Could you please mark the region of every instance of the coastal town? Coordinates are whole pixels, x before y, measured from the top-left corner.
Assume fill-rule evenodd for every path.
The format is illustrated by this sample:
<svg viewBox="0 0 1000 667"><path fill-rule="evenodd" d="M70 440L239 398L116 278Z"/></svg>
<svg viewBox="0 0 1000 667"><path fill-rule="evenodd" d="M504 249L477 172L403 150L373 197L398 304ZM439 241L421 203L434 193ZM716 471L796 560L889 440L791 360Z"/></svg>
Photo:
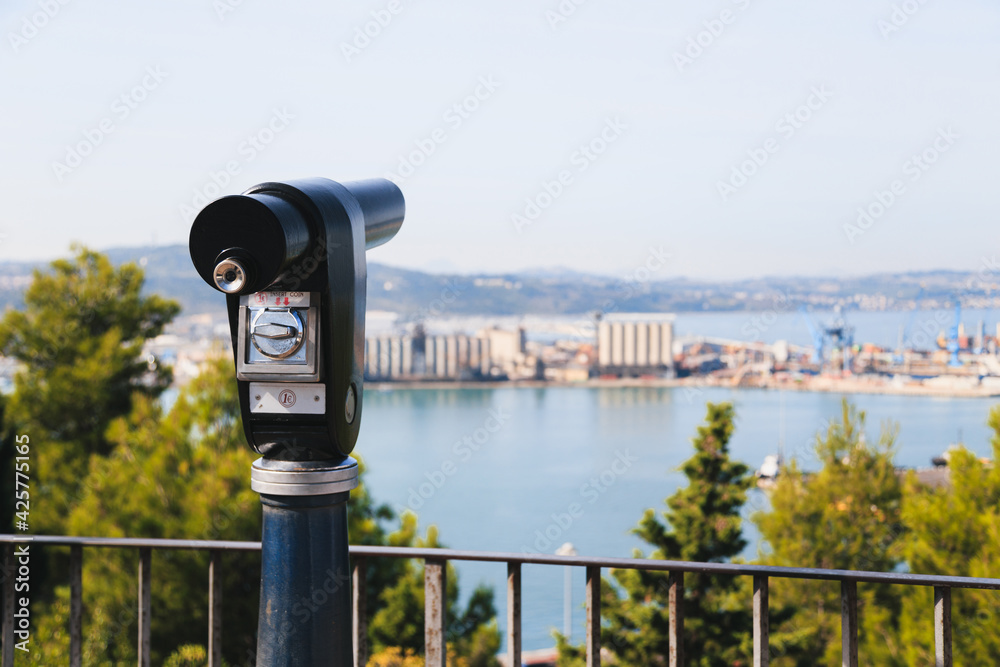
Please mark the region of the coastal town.
<svg viewBox="0 0 1000 667"><path fill-rule="evenodd" d="M1000 396L1000 358L997 353L1000 331L988 332L982 322L969 331L957 316L945 322L939 311L925 319L931 324L900 335L900 345L892 348L855 341L853 327L841 316L822 324L801 312L802 326L811 329L812 346L780 340L764 342L675 333L675 315L656 313L618 313L577 318L491 318L407 322L393 312L370 313L363 368L369 386L434 387L468 385L710 386L835 392L965 396ZM167 332L148 343L145 355L150 366L165 362L173 367L177 386L198 374L200 365L211 356L231 354L228 323L217 314L181 315ZM15 368L7 364L0 371L8 386ZM769 316L747 314L748 323Z"/></svg>

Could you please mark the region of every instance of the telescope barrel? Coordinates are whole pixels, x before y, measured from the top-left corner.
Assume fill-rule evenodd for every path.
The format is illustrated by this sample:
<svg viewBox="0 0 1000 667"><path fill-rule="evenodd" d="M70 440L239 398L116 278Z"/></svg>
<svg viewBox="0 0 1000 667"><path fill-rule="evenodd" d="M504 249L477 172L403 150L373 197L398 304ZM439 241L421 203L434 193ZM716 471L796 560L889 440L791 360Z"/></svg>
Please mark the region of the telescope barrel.
<svg viewBox="0 0 1000 667"><path fill-rule="evenodd" d="M209 204L197 217L192 226L189 240L192 260L201 277L210 285L228 294L248 294L266 289L277 281L289 282L305 274L303 267L325 259L325 251L317 243L316 232L323 224L302 200L305 196L297 185L334 192L341 187L357 202L364 224L366 250L379 246L393 238L400 228L405 214L405 202L401 190L389 180L378 178L338 184L322 179L284 184L261 183L240 195L223 197ZM350 200L345 195L342 202L350 208Z"/></svg>
<svg viewBox="0 0 1000 667"><path fill-rule="evenodd" d="M366 179L342 184L359 203L364 214L366 237L366 249L371 249L385 243L393 238L401 227L405 212L405 204L402 192L395 184L386 179Z"/></svg>

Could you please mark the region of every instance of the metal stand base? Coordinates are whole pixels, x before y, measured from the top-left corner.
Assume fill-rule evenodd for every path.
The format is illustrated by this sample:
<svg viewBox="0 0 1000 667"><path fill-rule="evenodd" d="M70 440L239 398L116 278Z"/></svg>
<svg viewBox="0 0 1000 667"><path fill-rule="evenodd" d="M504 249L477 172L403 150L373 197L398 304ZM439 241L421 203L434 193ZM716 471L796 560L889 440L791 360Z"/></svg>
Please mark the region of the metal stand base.
<svg viewBox="0 0 1000 667"><path fill-rule="evenodd" d="M347 492L357 487L359 482L358 462L348 456L339 461L284 461L261 458L253 462L251 474L251 488L262 494L282 496L306 496L332 494Z"/></svg>
<svg viewBox="0 0 1000 667"><path fill-rule="evenodd" d="M348 557L347 505L349 491L358 485L358 465L352 458L339 461L291 462L260 459L252 464L251 487L260 493L263 509L261 594L258 627L257 664L272 667L309 667L316 665L351 667L353 663L350 576Z"/></svg>

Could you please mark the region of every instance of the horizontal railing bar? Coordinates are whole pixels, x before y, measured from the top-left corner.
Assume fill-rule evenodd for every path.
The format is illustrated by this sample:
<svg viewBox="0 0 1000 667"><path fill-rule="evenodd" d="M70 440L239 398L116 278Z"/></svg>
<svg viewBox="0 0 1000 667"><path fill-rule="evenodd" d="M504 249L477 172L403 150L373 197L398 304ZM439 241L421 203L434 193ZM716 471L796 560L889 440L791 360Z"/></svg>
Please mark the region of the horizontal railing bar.
<svg viewBox="0 0 1000 667"><path fill-rule="evenodd" d="M456 550L395 547L351 546L351 553L365 556L421 559L430 558L460 561L497 562L627 569L740 575L749 576L753 575L788 578L930 586L943 585L958 588L1000 590L1000 579L902 573L892 572L888 573L878 572L720 563L707 563L627 558L609 558Z"/></svg>
<svg viewBox="0 0 1000 667"><path fill-rule="evenodd" d="M222 541L150 538L110 538L34 535L29 538L20 535L0 534L0 543L29 543L58 546L83 546L113 548L139 548L201 550L260 551L262 543L250 541Z"/></svg>
<svg viewBox="0 0 1000 667"><path fill-rule="evenodd" d="M783 567L725 563L705 563L627 558L608 558L440 549L351 545L349 550L352 556L532 564L665 571L787 578L926 586L940 586L969 589L1000 590L1000 579L906 573ZM77 545L99 547L205 550L260 551L260 542L179 540L173 539L121 538L103 538L35 535L29 540L33 543L60 546ZM0 534L0 544L30 541L19 535Z"/></svg>

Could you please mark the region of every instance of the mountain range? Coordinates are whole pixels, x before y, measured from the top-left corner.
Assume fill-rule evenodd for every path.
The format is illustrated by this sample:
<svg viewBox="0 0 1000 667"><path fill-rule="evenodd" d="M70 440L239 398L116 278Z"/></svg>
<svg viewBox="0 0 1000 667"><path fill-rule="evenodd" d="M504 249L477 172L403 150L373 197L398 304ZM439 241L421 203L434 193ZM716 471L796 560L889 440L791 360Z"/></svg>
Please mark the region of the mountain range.
<svg viewBox="0 0 1000 667"><path fill-rule="evenodd" d="M941 270L844 278L822 277L767 277L721 282L688 279L644 280L641 272L625 277L604 276L576 271L552 269L501 274L434 274L373 263L368 265L368 309L398 312L410 318L430 318L457 315L578 314L592 312L672 312L792 309L804 306L811 309L880 310L947 308L958 294L966 306L985 306L1000 290L1000 281L988 267L975 272ZM104 251L114 263L137 262L146 270L145 290L178 300L186 314L221 311L225 304L220 294L207 286L195 272L185 244L154 247L113 248ZM33 270L45 270L45 262L0 262L0 306L17 308L23 304L23 293Z"/></svg>

